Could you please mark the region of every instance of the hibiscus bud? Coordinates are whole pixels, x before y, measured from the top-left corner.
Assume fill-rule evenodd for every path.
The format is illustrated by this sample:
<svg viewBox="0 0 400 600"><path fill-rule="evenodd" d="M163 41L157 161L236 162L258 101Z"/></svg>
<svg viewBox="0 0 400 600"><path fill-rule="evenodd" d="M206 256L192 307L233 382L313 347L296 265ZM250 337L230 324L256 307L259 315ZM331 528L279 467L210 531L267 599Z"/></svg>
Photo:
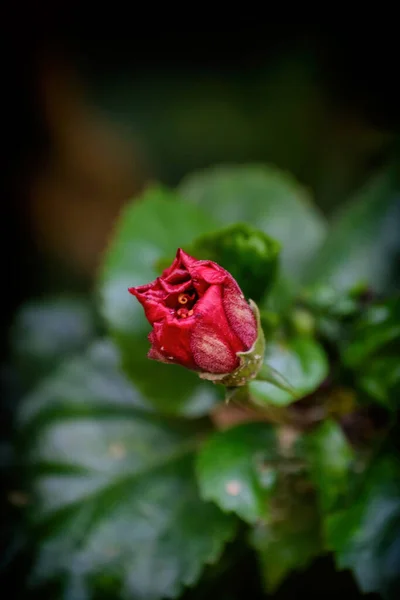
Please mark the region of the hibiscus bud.
<svg viewBox="0 0 400 600"><path fill-rule="evenodd" d="M264 351L264 337L259 321L258 307L253 303L248 303L234 278L224 269L214 262L207 260L198 260L190 256L179 248L174 262L152 283L128 289L142 304L146 316L153 328L149 336L151 347L147 357L166 363L177 364L198 372L200 377L224 384L230 387L243 385L256 376L262 364Z"/></svg>

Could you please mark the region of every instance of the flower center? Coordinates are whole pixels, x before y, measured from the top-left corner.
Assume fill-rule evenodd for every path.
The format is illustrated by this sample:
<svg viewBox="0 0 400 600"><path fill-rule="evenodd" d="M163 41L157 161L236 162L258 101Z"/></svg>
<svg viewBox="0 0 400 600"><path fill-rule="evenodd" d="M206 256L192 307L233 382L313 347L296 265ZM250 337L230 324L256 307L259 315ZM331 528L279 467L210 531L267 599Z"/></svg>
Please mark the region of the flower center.
<svg viewBox="0 0 400 600"><path fill-rule="evenodd" d="M192 316L194 311L192 310L194 309L189 310L185 308L181 308L177 310L176 313L179 318L186 318Z"/></svg>
<svg viewBox="0 0 400 600"><path fill-rule="evenodd" d="M184 305L188 303L190 299L190 297L188 294L182 293L178 295L178 303Z"/></svg>
<svg viewBox="0 0 400 600"><path fill-rule="evenodd" d="M177 298L176 315L179 318L185 318L189 317L193 315L193 307L197 299L197 295L195 290L189 290L188 293L180 293Z"/></svg>

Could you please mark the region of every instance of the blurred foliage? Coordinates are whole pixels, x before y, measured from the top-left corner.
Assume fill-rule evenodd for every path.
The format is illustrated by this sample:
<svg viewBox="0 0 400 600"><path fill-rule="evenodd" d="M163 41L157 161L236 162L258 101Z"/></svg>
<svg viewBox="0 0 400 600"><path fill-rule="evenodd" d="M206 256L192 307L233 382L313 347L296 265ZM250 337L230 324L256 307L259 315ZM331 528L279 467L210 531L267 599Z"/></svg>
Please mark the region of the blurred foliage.
<svg viewBox="0 0 400 600"><path fill-rule="evenodd" d="M277 270L280 247L277 242L262 232L245 224L238 224L198 238L188 253L198 258L216 261L227 270L236 280L241 281L241 288L246 298L250 298L257 303L261 301L264 296L274 284Z"/></svg>
<svg viewBox="0 0 400 600"><path fill-rule="evenodd" d="M348 366L355 372L359 385L370 397L395 411L399 408L400 396L400 296L389 301L377 303L371 306L362 317L357 320L342 355L344 364Z"/></svg>
<svg viewBox="0 0 400 600"><path fill-rule="evenodd" d="M398 456L385 454L373 461L360 486L346 510L339 510L328 517L326 525L328 546L335 552L339 568L352 568L363 592L380 591L383 597L396 598L399 590L400 530L400 476Z"/></svg>
<svg viewBox="0 0 400 600"><path fill-rule="evenodd" d="M296 392L298 397L302 397L315 390L324 380L328 374L329 366L323 348L310 337L298 336L288 340L278 338L267 343L264 363L278 372L282 373ZM278 406L284 406L293 402L293 396L290 392L263 381L255 381L250 383L250 390L255 402Z"/></svg>
<svg viewBox="0 0 400 600"><path fill-rule="evenodd" d="M84 349L96 334L96 327L93 308L86 298L72 297L49 297L42 301L31 301L23 306L14 322L11 334L12 352L14 360L26 386L30 387L50 372L66 357Z"/></svg>
<svg viewBox="0 0 400 600"><path fill-rule="evenodd" d="M282 173L278 169L266 166L246 166L218 167L186 177L178 188L182 197L200 207L221 224L243 222L251 224L281 243L281 271L284 277L289 277L296 282L300 280L310 258L326 237L326 223L319 211L311 203L309 195L293 178L290 174Z"/></svg>
<svg viewBox="0 0 400 600"><path fill-rule="evenodd" d="M276 468L268 467L267 460L275 461L278 454L276 447L276 435L273 427L257 423L252 423L239 426L216 434L210 438L199 453L197 469L202 496L206 499L214 500L225 511L234 512L245 521L253 524L269 515L269 501L273 493L274 484L277 475Z"/></svg>
<svg viewBox="0 0 400 600"><path fill-rule="evenodd" d="M391 291L399 286L394 277L398 268L398 261L400 249L398 230L398 224L400 217L400 200L398 164L376 175L334 216L331 230L322 247L309 267L307 280L310 284L323 282L333 287L336 293L345 291L359 285L371 285L375 292Z"/></svg>
<svg viewBox="0 0 400 600"><path fill-rule="evenodd" d="M332 552L338 569L350 568L360 589L394 599L400 582L400 506L398 462L392 447L398 408L399 350L398 258L400 249L398 200L399 186L386 169L345 205L330 223L314 206L310 197L292 176L268 165L217 167L190 175L174 191L154 184L124 209L116 226L97 279L95 304L101 318L101 328L80 303L66 299L23 307L13 329L16 366L31 386L18 411L18 456L25 469L30 501L24 510L27 530L37 543L30 584L56 581L62 598L81 600L100 597L156 599L180 597L184 587L197 584L192 597L213 597L227 572L240 571L243 555L223 549L235 539L257 556L260 579L267 593L277 592L291 572L305 570L317 556ZM141 308L128 293L126 288L154 280L179 247L199 253L199 258L211 258L231 269L241 286L260 300L266 339L265 364L283 374L296 391L296 397L266 382L251 382L246 393L225 406L219 389L178 367L147 360L149 328ZM378 405L387 417L383 424L370 417L366 446L345 423L359 424L364 410ZM244 410L242 420L225 430L218 430L216 414L223 410Z"/></svg>
<svg viewBox="0 0 400 600"><path fill-rule="evenodd" d="M109 348L92 347L79 361L73 359L48 380L39 385L20 413L20 426L24 436L24 455L34 482L35 500L30 512L37 529L40 549L32 576L34 583L56 577L63 578L72 597L80 595L90 596L90 586L99 579L116 577L121 582L126 596L153 598L177 596L183 583L190 584L199 577L203 563L217 560L225 542L234 534L235 522L212 505L202 502L197 491L193 470L193 456L205 432L189 422L166 421L142 408L140 394L122 378L115 361L110 361Z"/></svg>

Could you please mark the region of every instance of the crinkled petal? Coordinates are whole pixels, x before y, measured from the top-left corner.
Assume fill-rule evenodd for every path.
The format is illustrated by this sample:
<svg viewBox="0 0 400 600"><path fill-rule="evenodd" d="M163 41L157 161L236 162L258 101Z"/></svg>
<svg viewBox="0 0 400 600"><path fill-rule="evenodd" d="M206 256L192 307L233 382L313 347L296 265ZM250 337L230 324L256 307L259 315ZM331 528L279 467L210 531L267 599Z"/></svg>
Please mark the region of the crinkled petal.
<svg viewBox="0 0 400 600"><path fill-rule="evenodd" d="M146 317L151 324L152 324L165 318L170 314L170 309L164 305L162 296L161 298L156 290L149 290L141 291L148 286L141 286L137 288L129 288L129 292L137 298L142 305L144 309ZM166 295L164 291L162 295Z"/></svg>
<svg viewBox="0 0 400 600"><path fill-rule="evenodd" d="M151 359L156 360L161 362L170 363L171 361L166 358L162 353L159 348L158 343L155 338L154 331L154 330L149 333L148 339L151 343L152 344L147 356Z"/></svg>
<svg viewBox="0 0 400 600"><path fill-rule="evenodd" d="M179 249L177 254L180 258L184 267L186 268L193 280L203 281L208 284L220 284L224 282L226 277L229 273L215 262L208 260L198 260L184 252L182 249Z"/></svg>
<svg viewBox="0 0 400 600"><path fill-rule="evenodd" d="M181 259L179 255L179 249L174 260L171 265L162 272L161 278L166 279L164 278L168 278L171 274L172 273L180 269L182 263Z"/></svg>
<svg viewBox="0 0 400 600"><path fill-rule="evenodd" d="M191 369L196 369L196 365L194 361L190 340L193 327L194 316L186 319L178 319L170 314L169 317L163 321L154 325L152 340L153 348L170 362L176 363Z"/></svg>
<svg viewBox="0 0 400 600"><path fill-rule="evenodd" d="M250 349L253 345L257 337L257 325L255 316L250 306L244 297L239 287L232 277L232 281L223 287L223 304L225 313L231 329L232 329L242 342L246 350Z"/></svg>
<svg viewBox="0 0 400 600"><path fill-rule="evenodd" d="M175 261L177 261L186 269L190 272L191 267L196 265L199 261L195 258L186 253L183 249L179 248L176 255Z"/></svg>
<svg viewBox="0 0 400 600"><path fill-rule="evenodd" d="M234 370L240 363L236 353L244 350L243 344L231 328L225 314L222 299L222 288L218 286L211 286L201 300L195 305L194 314L196 318L191 339L191 346L195 362L199 370L211 373L228 373Z"/></svg>
<svg viewBox="0 0 400 600"><path fill-rule="evenodd" d="M191 267L190 267L189 271L193 281L202 281L210 285L222 285L227 279L228 273L221 267L211 261L197 261L197 264Z"/></svg>
<svg viewBox="0 0 400 600"><path fill-rule="evenodd" d="M176 285L190 281L190 275L186 268L177 268L177 269L173 271L167 276L162 279L167 283L171 284Z"/></svg>
<svg viewBox="0 0 400 600"><path fill-rule="evenodd" d="M169 295L173 293L176 294L182 293L186 291L193 286L191 279L190 278L185 281L175 284L169 283L168 281L162 280L161 280L160 284L164 292Z"/></svg>

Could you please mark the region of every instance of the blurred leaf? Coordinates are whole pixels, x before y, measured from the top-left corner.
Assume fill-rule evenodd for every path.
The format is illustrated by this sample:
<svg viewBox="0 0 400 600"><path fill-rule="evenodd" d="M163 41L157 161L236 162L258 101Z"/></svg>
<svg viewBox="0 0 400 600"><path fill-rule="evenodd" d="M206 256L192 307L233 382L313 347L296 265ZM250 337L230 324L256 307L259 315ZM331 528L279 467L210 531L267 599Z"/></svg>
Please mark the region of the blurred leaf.
<svg viewBox="0 0 400 600"><path fill-rule="evenodd" d="M365 370L359 376L358 382L362 389L372 397L393 410L397 410L400 404L400 355L395 356L390 356L378 357L374 359L367 365Z"/></svg>
<svg viewBox="0 0 400 600"><path fill-rule="evenodd" d="M315 331L314 336L329 343L331 347L334 345L340 347L348 336L349 325L362 314L365 309L365 305L369 298L370 291L362 285L347 291L333 289L332 285L321 283L301 290L297 300L301 307L309 312L313 318Z"/></svg>
<svg viewBox="0 0 400 600"><path fill-rule="evenodd" d="M281 323L281 319L279 314L271 310L261 309L260 314L261 325L263 330L266 337L274 335L278 329Z"/></svg>
<svg viewBox="0 0 400 600"><path fill-rule="evenodd" d="M335 508L339 499L347 494L350 474L350 467L353 456L353 452L339 425L333 421L325 421L313 431L305 436L306 450L309 458L310 472L317 491L322 512L328 512Z"/></svg>
<svg viewBox="0 0 400 600"><path fill-rule="evenodd" d="M363 365L368 358L377 353L382 353L389 344L398 343L398 348L400 351L400 298L395 298L384 303L381 303L371 306L356 324L350 342L343 353L343 359L346 364L351 367L359 367Z"/></svg>
<svg viewBox="0 0 400 600"><path fill-rule="evenodd" d="M88 301L77 297L61 297L47 298L39 301L32 301L24 305L17 314L11 332L11 343L13 358L19 374L27 385L32 385L49 373L65 358L76 352L83 350L95 335L95 327L93 309Z"/></svg>
<svg viewBox="0 0 400 600"><path fill-rule="evenodd" d="M155 599L178 596L183 586L192 584L199 578L204 564L217 560L225 543L235 533L235 521L210 503L204 503L199 497L194 475L193 454L203 435L199 423L163 420L140 408L140 394L126 384L118 373L112 376L113 365L107 350L100 346L93 349L86 360L70 363L68 368L59 371L50 384L43 383L22 405L19 421L25 463L31 481L32 499L29 512L38 549L32 580L36 585L57 578L66 584L66 598L92 598L92 587L98 588L105 579L112 588L118 585L121 589L121 598Z"/></svg>
<svg viewBox="0 0 400 600"><path fill-rule="evenodd" d="M311 288L307 288L302 291L301 297L301 301L315 314L328 317L346 317L355 313L359 310L359 305L357 301L357 296L338 290L330 285L322 283Z"/></svg>
<svg viewBox="0 0 400 600"><path fill-rule="evenodd" d="M122 351L123 367L151 403L167 412L195 416L206 413L215 401L215 393L209 384L204 383L194 374L178 366L162 364L148 359L147 354L150 347L147 337L150 329L141 306L128 292L128 287L148 283L160 275L157 266L160 260L170 255L172 261L178 247L187 248L195 238L215 228L213 220L199 209L181 201L178 195L162 188L151 188L138 200L131 203L122 214L115 235L107 252L99 283L100 309L113 337Z"/></svg>
<svg viewBox="0 0 400 600"><path fill-rule="evenodd" d="M21 404L18 414L18 422L21 427L35 422L42 419L47 415L54 416L65 414L72 410L77 413L88 414L97 413L103 405L105 413L109 410L111 405L120 410L136 407L150 412L151 408L138 390L134 387L121 370L119 352L112 342L107 340L93 343L86 352L68 359L61 364L56 371L45 379L30 393L28 401Z"/></svg>
<svg viewBox="0 0 400 600"><path fill-rule="evenodd" d="M221 223L232 224L239 222L251 224L280 242L282 247L281 261L283 276L298 282L301 280L308 263L325 238L326 226L323 218L312 204L305 191L290 175L270 166L252 165L248 166L226 166L214 168L190 175L184 179L179 189L183 197L202 207Z"/></svg>
<svg viewBox="0 0 400 600"><path fill-rule="evenodd" d="M221 265L237 280L246 298L259 302L274 283L278 265L278 258L280 250L279 244L264 233L259 230L244 224L236 224L223 229L207 234L196 239L189 252L198 258L211 260Z"/></svg>
<svg viewBox="0 0 400 600"><path fill-rule="evenodd" d="M303 452L301 444L296 444L294 452L282 451L273 493L270 498L267 518L258 521L251 533L251 542L257 551L264 581L267 592L273 593L288 574L293 570L301 570L308 566L312 559L321 553L322 547L319 518L314 489L309 480L306 466L301 457Z"/></svg>
<svg viewBox="0 0 400 600"><path fill-rule="evenodd" d="M327 376L329 367L327 358L321 346L311 338L298 336L291 339L267 342L264 362L267 367L271 367L276 371L281 374L297 394L297 399L310 393L316 389ZM290 392L275 386L270 383L255 380L248 385L254 401L259 404L272 404L278 406L285 406L297 400Z"/></svg>
<svg viewBox="0 0 400 600"><path fill-rule="evenodd" d="M203 447L198 456L197 471L201 494L204 499L214 501L225 511L231 511L235 513L247 522L253 523L268 515L269 511L268 500L273 492L276 475L276 466L267 466L267 460L276 459L276 442L274 429L270 425L263 423L252 423L238 426L223 432L215 433Z"/></svg>
<svg viewBox="0 0 400 600"><path fill-rule="evenodd" d="M261 309L265 309L269 311L272 311L283 317L286 317L288 312L292 309L298 294L298 288L289 279L282 276L279 270L279 273L268 294L260 306Z"/></svg>
<svg viewBox="0 0 400 600"><path fill-rule="evenodd" d="M368 310L356 323L350 336L350 340L345 347L342 353L343 362L356 372L356 378L359 386L373 398L388 407L395 410L399 406L400 392L400 298L395 298L386 302L373 305Z"/></svg>
<svg viewBox="0 0 400 600"><path fill-rule="evenodd" d="M290 323L292 327L296 334L303 336L315 336L316 320L312 312L306 309L300 307L296 307L291 311L290 318Z"/></svg>
<svg viewBox="0 0 400 600"><path fill-rule="evenodd" d="M304 570L317 555L321 553L321 546L319 526L315 507L311 508L306 516L300 508L291 519L276 525L260 524L255 527L252 533L252 544L258 552L258 556L267 592L273 593L292 570Z"/></svg>
<svg viewBox="0 0 400 600"><path fill-rule="evenodd" d="M352 502L348 509L337 512L327 518L327 533L329 545L334 552L338 566L343 569L351 568L363 593L378 592L385 598L396 599L400 588L400 466L398 457L387 455L374 462L366 476L359 494Z"/></svg>
<svg viewBox="0 0 400 600"><path fill-rule="evenodd" d="M315 254L315 258L308 270L307 281L311 284L329 284L336 292L350 290L359 284L370 285L374 291L383 292L396 285L393 278L397 266L400 249L400 193L395 173L388 170L374 177L368 184L364 186L346 206L341 208L333 221L332 228L322 248Z"/></svg>
<svg viewBox="0 0 400 600"><path fill-rule="evenodd" d="M258 552L267 591L274 591L286 575L293 569L303 569L321 549L318 514L313 487L309 483L305 464L296 450L289 457L280 448L275 428L266 423L252 423L240 425L216 434L208 440L198 456L197 471L202 496L215 502L225 511L232 511L249 523L254 525L251 536L251 542Z"/></svg>

